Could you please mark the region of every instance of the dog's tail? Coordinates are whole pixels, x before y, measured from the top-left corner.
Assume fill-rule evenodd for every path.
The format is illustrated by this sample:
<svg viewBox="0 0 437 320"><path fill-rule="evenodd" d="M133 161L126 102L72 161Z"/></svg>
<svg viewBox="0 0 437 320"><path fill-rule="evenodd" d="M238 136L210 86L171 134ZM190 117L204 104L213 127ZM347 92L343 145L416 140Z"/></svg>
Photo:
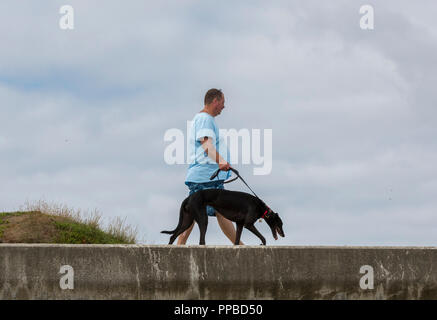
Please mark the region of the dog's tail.
<svg viewBox="0 0 437 320"><path fill-rule="evenodd" d="M173 234L182 226L183 216L184 212L187 211L188 208L187 205L189 197L187 197L182 203L180 209L180 214L179 221L177 226L174 230L170 231L161 231L161 233L168 234Z"/></svg>

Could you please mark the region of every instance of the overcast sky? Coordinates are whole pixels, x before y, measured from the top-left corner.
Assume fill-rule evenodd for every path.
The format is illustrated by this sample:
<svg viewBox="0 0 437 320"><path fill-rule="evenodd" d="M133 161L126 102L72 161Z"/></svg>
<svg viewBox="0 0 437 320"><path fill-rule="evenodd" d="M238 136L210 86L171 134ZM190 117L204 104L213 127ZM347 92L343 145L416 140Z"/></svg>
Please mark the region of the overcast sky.
<svg viewBox="0 0 437 320"><path fill-rule="evenodd" d="M125 216L127 223L138 227L139 243L165 244L170 237L159 232L176 227L181 201L189 194L184 182L187 165L169 165L164 162L165 130L176 128L185 132L186 122L202 109L204 93L211 87L222 88L226 98L225 110L215 120L221 129L273 129L273 171L267 175L253 175L254 164L234 165L252 188L283 220L286 237L275 242L265 222L255 224L271 245L435 245L437 241L437 42L437 1L358 1L344 0L322 1L247 1L229 2L207 1L21 1L3 0L0 6L0 211L15 211L27 201L45 200L84 210L98 209L106 219ZM215 218L209 218L206 244L231 244L219 229ZM59 29L60 7L69 3L74 9L74 30ZM374 7L374 30L361 30L359 8L367 3ZM261 242L247 230L241 235L244 243L256 245ZM231 190L250 192L239 180L225 186ZM197 245L200 235L196 226L188 242Z"/></svg>

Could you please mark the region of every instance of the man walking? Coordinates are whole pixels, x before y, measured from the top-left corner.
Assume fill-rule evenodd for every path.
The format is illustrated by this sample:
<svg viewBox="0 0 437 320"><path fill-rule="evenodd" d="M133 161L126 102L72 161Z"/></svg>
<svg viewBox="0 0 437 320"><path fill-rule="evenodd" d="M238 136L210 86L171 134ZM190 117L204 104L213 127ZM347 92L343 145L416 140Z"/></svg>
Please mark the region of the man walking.
<svg viewBox="0 0 437 320"><path fill-rule="evenodd" d="M228 153L223 143L220 143L219 130L214 119L224 108L225 99L221 90L215 89L211 89L207 91L204 100L204 107L194 118L191 125L189 136L189 144L190 164L187 173L185 183L188 186L190 195L200 190L207 189L224 189L223 182L230 177L230 169ZM209 216L216 216L220 227L223 232L232 243L234 243L236 234L234 226L232 222L224 217L211 206L207 206L206 213ZM194 222L188 229L178 237L178 244L185 244L194 226ZM217 180L210 181L209 179L214 172L220 168L221 170ZM226 152L226 160L221 156ZM240 240L239 244L243 244Z"/></svg>

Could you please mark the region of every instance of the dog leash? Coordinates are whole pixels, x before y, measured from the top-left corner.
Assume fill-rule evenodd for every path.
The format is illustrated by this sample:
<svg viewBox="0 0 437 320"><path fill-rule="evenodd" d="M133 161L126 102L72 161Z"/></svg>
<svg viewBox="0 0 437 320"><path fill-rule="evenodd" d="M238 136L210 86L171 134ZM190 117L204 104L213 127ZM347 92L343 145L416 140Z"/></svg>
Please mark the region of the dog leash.
<svg viewBox="0 0 437 320"><path fill-rule="evenodd" d="M239 174L239 172L235 169L231 167L230 166L230 170L236 174L238 176L230 180L226 181L223 182L225 183L229 183L236 180L236 179L240 178L243 182L250 190L254 195L255 197L259 199L259 198L255 193L249 186L245 181ZM218 169L210 178L210 180L212 180L216 177L217 177L221 169Z"/></svg>

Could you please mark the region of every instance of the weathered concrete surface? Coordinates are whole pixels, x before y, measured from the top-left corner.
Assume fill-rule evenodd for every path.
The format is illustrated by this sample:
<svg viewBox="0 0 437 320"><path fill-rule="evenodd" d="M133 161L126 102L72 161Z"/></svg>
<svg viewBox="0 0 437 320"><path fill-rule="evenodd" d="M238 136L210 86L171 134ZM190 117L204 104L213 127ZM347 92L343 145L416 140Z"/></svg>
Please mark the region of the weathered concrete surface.
<svg viewBox="0 0 437 320"><path fill-rule="evenodd" d="M437 271L433 268L437 261L437 247L354 247L216 246L76 245L64 245L0 244L0 299L437 299ZM61 289L60 280L63 274L59 273L62 265L71 265L74 270L74 289ZM361 289L360 284L361 275L360 268L364 265L372 266L374 273L374 289Z"/></svg>

